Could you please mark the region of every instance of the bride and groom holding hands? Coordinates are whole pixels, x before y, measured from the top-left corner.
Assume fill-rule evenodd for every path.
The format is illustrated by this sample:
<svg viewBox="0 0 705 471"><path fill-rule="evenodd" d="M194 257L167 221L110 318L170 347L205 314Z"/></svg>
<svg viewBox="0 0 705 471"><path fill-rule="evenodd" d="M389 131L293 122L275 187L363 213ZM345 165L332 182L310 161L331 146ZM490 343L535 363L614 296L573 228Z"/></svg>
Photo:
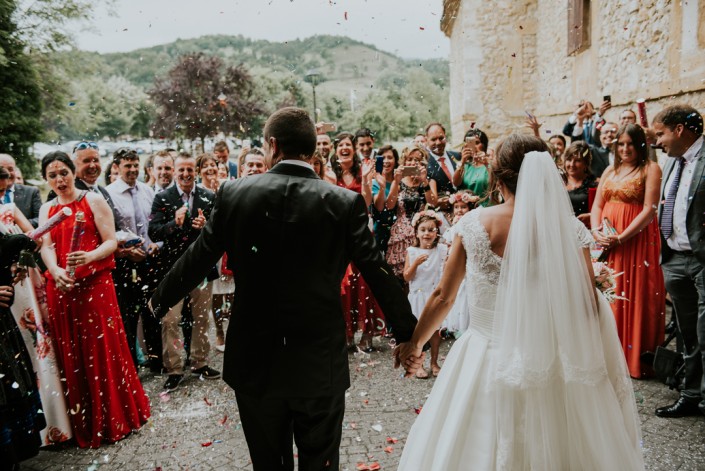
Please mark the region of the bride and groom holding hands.
<svg viewBox="0 0 705 471"><path fill-rule="evenodd" d="M411 374L422 365L423 347L453 304L461 281L467 279L471 327L454 345L424 407L408 437L399 468L403 470L460 469L643 469L639 425L633 394L609 305L594 288L588 249L590 233L575 220L560 177L542 140L524 135L512 135L499 146L491 169L504 203L468 212L461 222L440 284L427 304L418 325L404 293L379 252L368 228L367 209L361 196L320 180L305 160L315 151L316 134L313 122L304 110L286 107L271 115L264 128L264 141L270 172L257 176L225 183L217 193L214 211L200 237L177 262L151 298L155 313L162 316L201 280L226 251L237 288L224 358L223 379L234 389L254 470L294 469L293 442L297 445L299 470L338 469L346 388L350 386L344 324L339 295L340 283L347 265L353 261L371 288L396 336L395 363ZM269 327L266 339L249 335L265 319ZM303 250L315 241L316 250Z"/></svg>

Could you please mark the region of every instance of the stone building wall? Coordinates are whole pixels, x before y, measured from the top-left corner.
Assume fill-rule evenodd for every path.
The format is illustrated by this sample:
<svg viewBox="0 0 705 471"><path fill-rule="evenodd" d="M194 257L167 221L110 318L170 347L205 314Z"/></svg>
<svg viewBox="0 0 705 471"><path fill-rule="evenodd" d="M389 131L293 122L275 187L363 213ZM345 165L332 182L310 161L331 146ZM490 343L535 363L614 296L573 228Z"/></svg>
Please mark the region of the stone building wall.
<svg viewBox="0 0 705 471"><path fill-rule="evenodd" d="M564 122L581 99L588 99L598 106L604 95L611 94L613 106L605 118L616 121L622 109L635 108L635 99L642 97L647 99L647 110L650 117L669 103L686 102L705 113L705 0L674 1L664 0L589 1L589 31L590 45L574 55L568 55L568 10L576 0L499 0L490 2L475 0L444 0L444 15L440 26L451 39L451 89L450 98L452 143L458 145L472 121L494 139L522 129L526 110L535 113L543 123L542 136L546 138L561 131Z"/></svg>

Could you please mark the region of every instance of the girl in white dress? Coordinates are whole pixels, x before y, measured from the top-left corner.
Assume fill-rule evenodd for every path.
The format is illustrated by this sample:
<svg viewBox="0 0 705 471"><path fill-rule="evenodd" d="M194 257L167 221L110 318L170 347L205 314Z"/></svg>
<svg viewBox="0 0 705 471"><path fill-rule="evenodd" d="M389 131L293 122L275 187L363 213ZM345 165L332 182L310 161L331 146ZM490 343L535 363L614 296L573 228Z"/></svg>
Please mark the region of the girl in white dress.
<svg viewBox="0 0 705 471"><path fill-rule="evenodd" d="M457 230L457 224L464 215L475 207L480 198L468 190L461 190L450 196L449 203L452 204L453 214L452 225L443 235L442 242L446 244L450 247L455 237ZM443 327L453 334L457 340L467 329L469 324L469 316L467 302L467 297L465 293L465 281L463 280L459 289L456 301L454 305L443 323Z"/></svg>
<svg viewBox="0 0 705 471"><path fill-rule="evenodd" d="M415 233L415 239L412 246L408 247L403 273L404 278L409 284L409 291L408 298L414 314L418 319L433 290L440 281L444 262L447 255L447 246L439 243L439 228L442 223L440 214L430 210L417 213L412 220ZM433 375L437 376L440 370L438 359L440 340L440 333L436 331L430 340L431 346L431 370ZM416 377L423 379L428 378L428 373L421 367L416 373Z"/></svg>
<svg viewBox="0 0 705 471"><path fill-rule="evenodd" d="M426 344L454 303L461 280L466 279L470 327L453 346L428 398L407 439L398 469L402 470L635 470L644 469L636 404L610 306L595 287L589 256L590 234L574 216L561 179L544 142L529 135L511 135L497 149L490 173L504 199L502 204L470 211L460 222L441 282L429 299L410 342L400 345L394 354L411 375Z"/></svg>

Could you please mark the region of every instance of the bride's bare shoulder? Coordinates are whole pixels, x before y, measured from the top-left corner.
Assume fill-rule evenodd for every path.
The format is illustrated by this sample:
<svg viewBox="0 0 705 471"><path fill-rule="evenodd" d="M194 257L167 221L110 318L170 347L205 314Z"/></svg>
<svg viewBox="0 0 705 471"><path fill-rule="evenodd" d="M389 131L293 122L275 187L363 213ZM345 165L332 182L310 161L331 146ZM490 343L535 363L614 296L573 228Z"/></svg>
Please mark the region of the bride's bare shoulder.
<svg viewBox="0 0 705 471"><path fill-rule="evenodd" d="M513 215L513 206L505 205L498 205L488 208L484 208L479 215L479 221L484 227L490 241L490 245L493 251L502 257Z"/></svg>

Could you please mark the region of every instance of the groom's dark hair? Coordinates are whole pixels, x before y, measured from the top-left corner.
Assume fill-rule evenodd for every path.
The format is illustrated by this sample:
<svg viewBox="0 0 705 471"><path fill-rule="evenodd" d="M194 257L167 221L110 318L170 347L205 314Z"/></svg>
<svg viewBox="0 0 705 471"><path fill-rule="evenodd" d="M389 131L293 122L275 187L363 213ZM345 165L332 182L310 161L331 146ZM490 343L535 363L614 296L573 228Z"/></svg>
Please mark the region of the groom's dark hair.
<svg viewBox="0 0 705 471"><path fill-rule="evenodd" d="M314 124L307 112L301 108L287 107L278 110L269 117L264 128L264 138L267 142L271 137L275 138L283 156L291 158L308 158L312 155L316 148L316 132Z"/></svg>

